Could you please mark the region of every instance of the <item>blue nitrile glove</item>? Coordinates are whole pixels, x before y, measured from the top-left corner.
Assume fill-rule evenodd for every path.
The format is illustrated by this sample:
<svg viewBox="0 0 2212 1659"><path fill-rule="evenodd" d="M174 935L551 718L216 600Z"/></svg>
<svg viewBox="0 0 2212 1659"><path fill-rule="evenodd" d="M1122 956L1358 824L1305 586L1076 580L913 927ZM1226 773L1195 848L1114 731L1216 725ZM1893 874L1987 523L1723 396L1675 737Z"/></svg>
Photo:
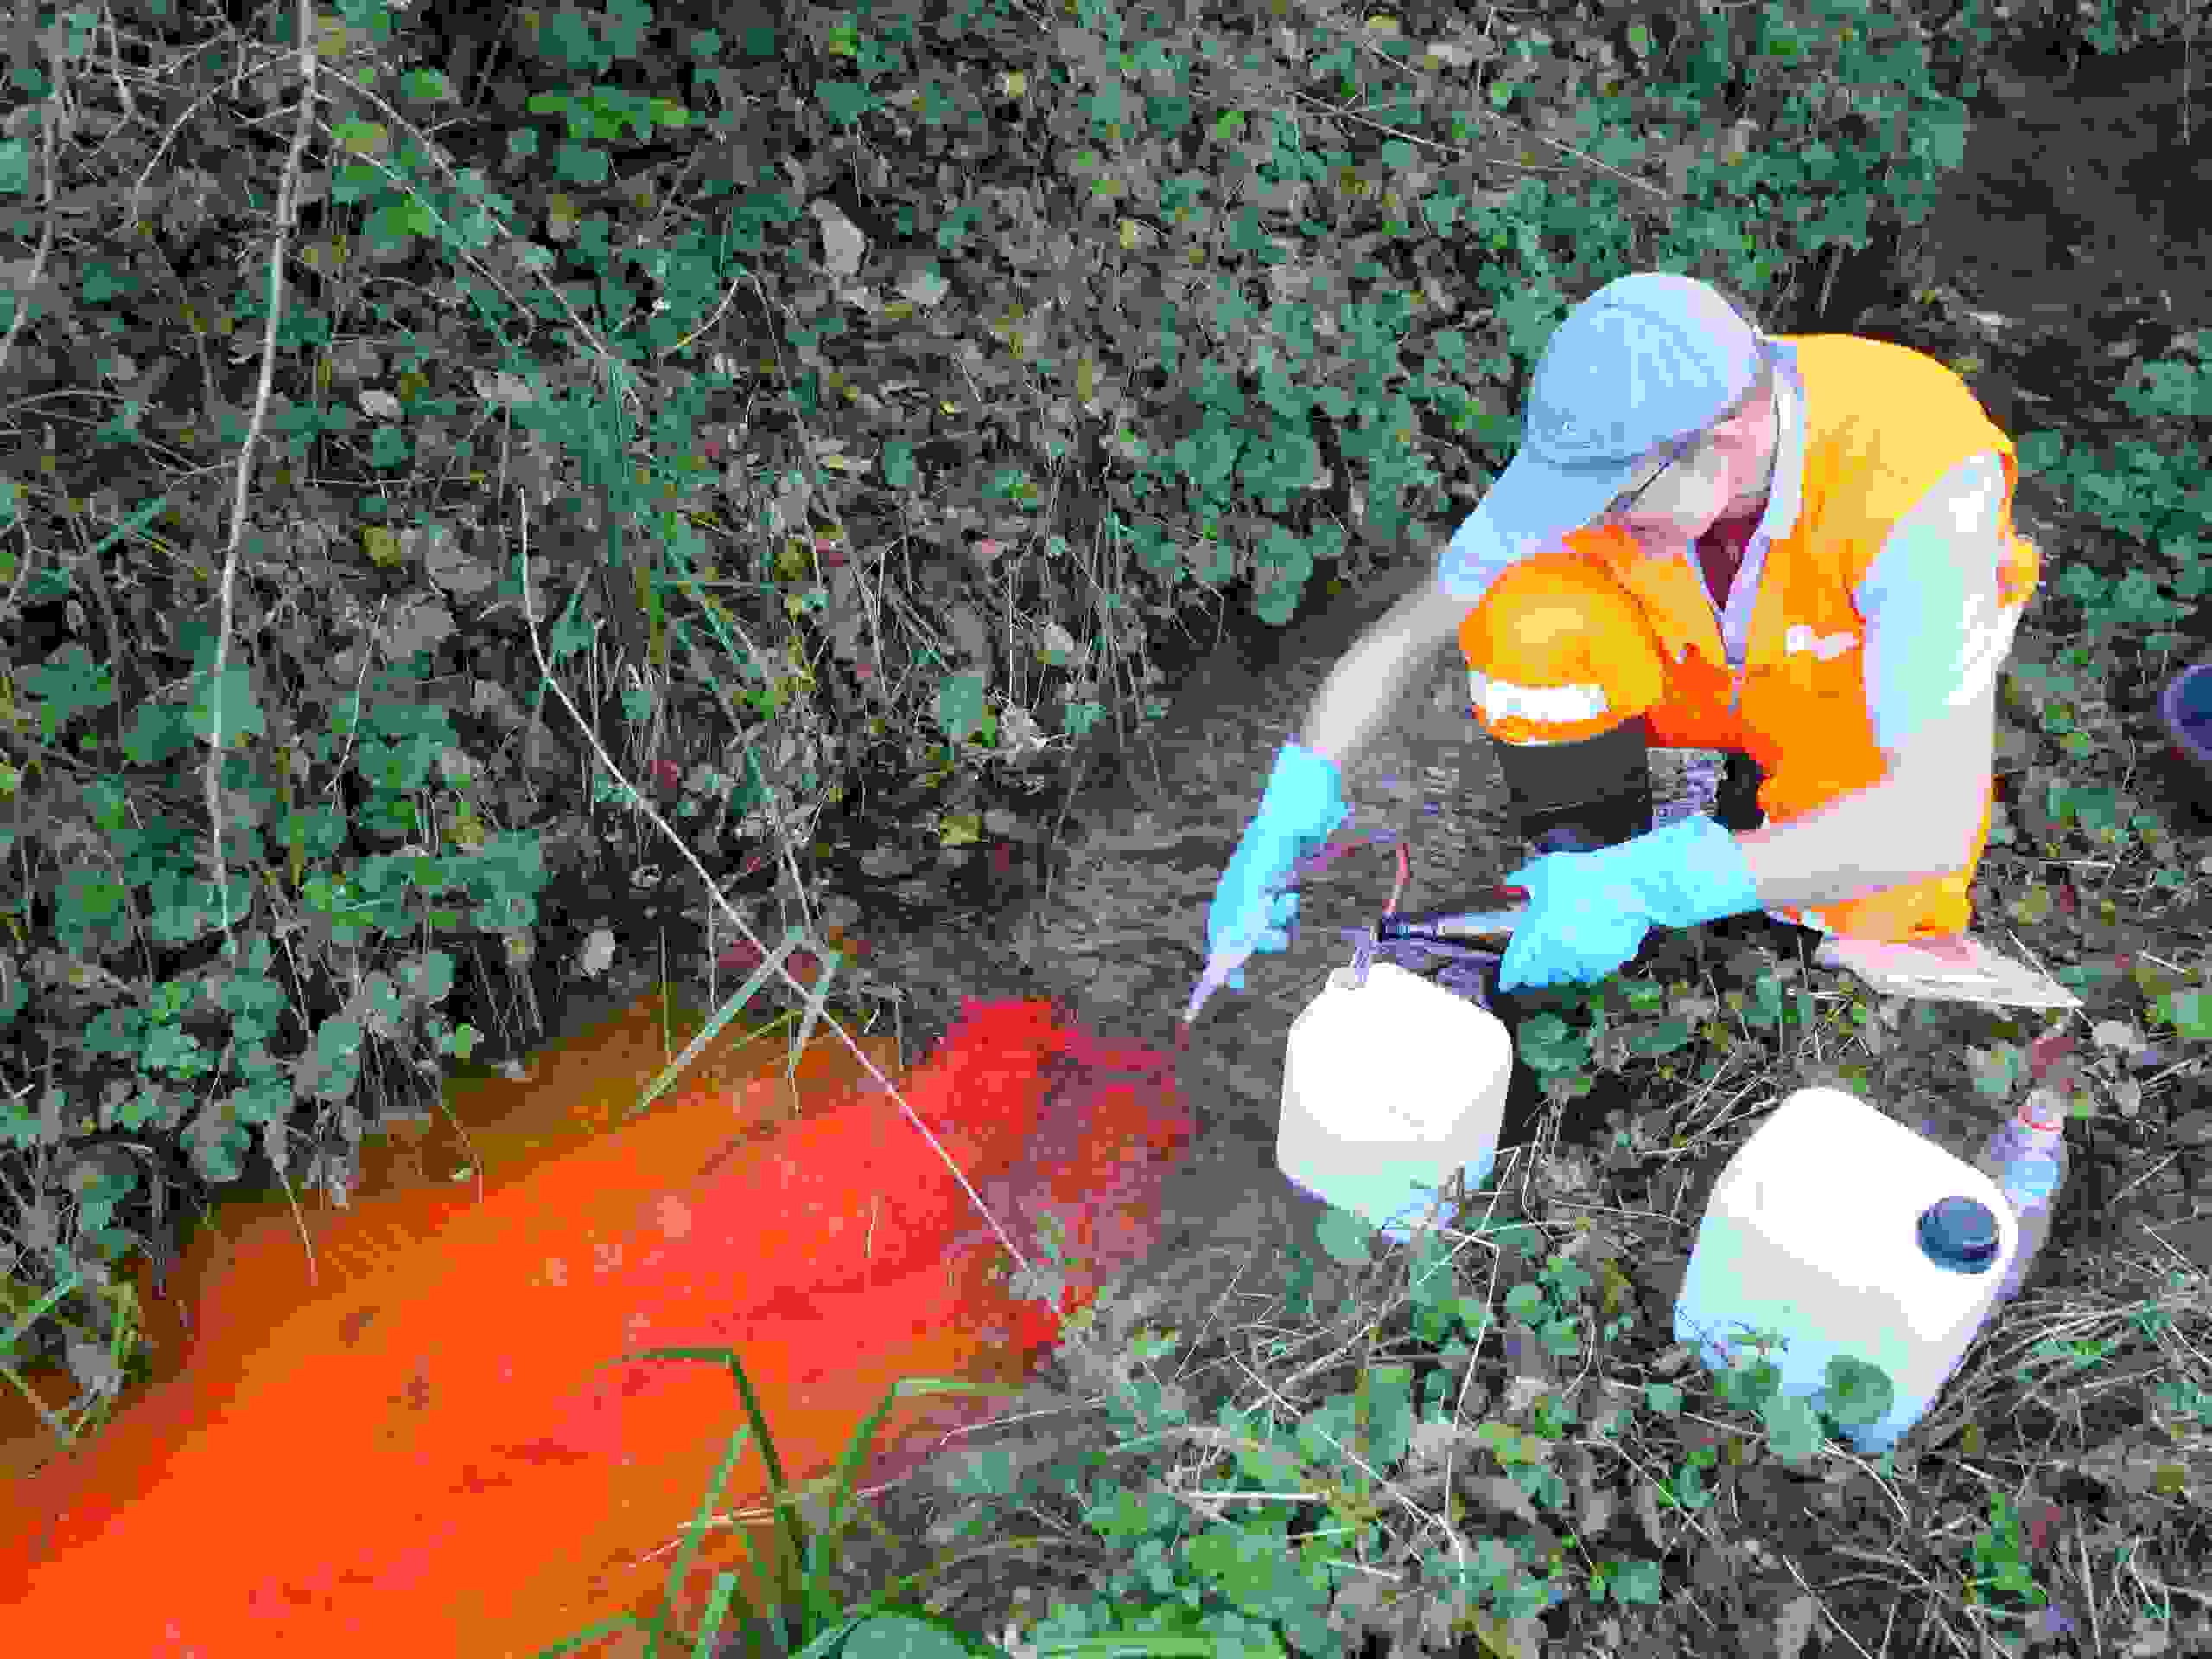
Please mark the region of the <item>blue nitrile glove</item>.
<svg viewBox="0 0 2212 1659"><path fill-rule="evenodd" d="M1289 880L1295 859L1319 848L1342 824L1347 814L1338 768L1323 757L1293 741L1282 747L1261 804L1218 885L1207 917L1210 955L1244 943L1262 952L1285 950L1297 912L1297 893L1268 890ZM1231 989L1245 988L1241 967L1228 978Z"/></svg>
<svg viewBox="0 0 2212 1659"><path fill-rule="evenodd" d="M1733 836L1710 817L1692 816L1611 849L1541 856L1505 879L1529 893L1529 912L1516 927L1499 969L1501 990L1595 981L1632 959L1651 926L1685 927L1760 907L1748 867Z"/></svg>

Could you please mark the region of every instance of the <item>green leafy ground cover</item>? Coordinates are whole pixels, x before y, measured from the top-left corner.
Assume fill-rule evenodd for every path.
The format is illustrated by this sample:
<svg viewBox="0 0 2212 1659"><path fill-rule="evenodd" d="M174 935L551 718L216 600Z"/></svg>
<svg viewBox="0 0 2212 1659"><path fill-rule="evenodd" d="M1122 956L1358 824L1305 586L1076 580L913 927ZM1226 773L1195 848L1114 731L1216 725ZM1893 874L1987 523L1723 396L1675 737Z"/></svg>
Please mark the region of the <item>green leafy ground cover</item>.
<svg viewBox="0 0 2212 1659"><path fill-rule="evenodd" d="M255 1175L341 1204L362 1135L434 1096L438 1071L615 944L552 918L585 872L700 849L778 873L774 898L721 909L755 949L811 954L813 993L771 968L741 989L837 1022L897 992L850 975L806 878L823 815L870 767L950 782L1156 712L1166 631L1231 603L1281 623L1311 588L1355 585L1402 550L1408 524L1464 512L1510 452L1519 381L1572 300L1628 268L1693 269L1782 314L1884 224L1916 222L1959 156L1977 54L2065 15L2046 4L1909 13L1843 0L1641 13L981 5L741 19L524 10L474 27L351 0L332 12L50 14L0 151L16 283L5 349L16 450L6 470L8 904L4 1367L63 1357L83 1387L56 1433L95 1433L137 1363L123 1262L169 1250L184 1204ZM2064 537L2005 681L2005 806L1978 902L2086 997L2073 1071L2085 1219L1905 1453L1871 1466L1835 1451L1814 1410L1688 1366L1656 1278L1707 1169L1790 1087L1830 1080L1955 1131L1962 1098L2002 1111L2037 1032L1999 1016L1889 1007L1725 938L1688 935L1524 1027L1522 1048L1561 1110L1598 1084L1627 1103L1600 1146L1547 1141L1442 1234L1390 1252L1341 1224L1268 1295L1147 1330L1145 1309L1105 1306L1060 1357L1100 1407L1056 1465L977 1469L974 1491L848 1558L853 1573L792 1604L809 1637L881 1587L917 1540L968 1560L1058 1554L1026 1608L998 1580L958 1627L1035 1643L1150 1630L1149 1652L1534 1651L1548 1637L1630 1650L1978 1650L1982 1643L2147 1653L2202 1644L2203 1255L2157 1229L2194 1214L2185 1111L2212 1014L2189 906L2211 848L2147 783L2145 708L2203 592L2205 358L2190 341L2126 382L2139 435L2113 448L2027 432L2021 453ZM2178 35L2164 12L2087 4L2079 23L2096 50Z"/></svg>

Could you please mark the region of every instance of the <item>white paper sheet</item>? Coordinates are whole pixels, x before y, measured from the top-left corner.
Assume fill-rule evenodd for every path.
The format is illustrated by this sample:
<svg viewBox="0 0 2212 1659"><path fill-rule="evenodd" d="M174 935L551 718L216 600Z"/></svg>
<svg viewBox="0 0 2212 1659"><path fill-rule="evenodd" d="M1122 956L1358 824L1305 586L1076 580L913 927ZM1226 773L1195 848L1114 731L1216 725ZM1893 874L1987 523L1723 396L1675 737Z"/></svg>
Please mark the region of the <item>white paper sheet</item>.
<svg viewBox="0 0 2212 1659"><path fill-rule="evenodd" d="M1907 944L1827 938L1815 950L1815 964L1853 973L1878 994L1922 1000L1955 1001L1988 1006L2069 1010L2081 1006L2078 997L2037 969L2018 963L1970 935L1952 940Z"/></svg>

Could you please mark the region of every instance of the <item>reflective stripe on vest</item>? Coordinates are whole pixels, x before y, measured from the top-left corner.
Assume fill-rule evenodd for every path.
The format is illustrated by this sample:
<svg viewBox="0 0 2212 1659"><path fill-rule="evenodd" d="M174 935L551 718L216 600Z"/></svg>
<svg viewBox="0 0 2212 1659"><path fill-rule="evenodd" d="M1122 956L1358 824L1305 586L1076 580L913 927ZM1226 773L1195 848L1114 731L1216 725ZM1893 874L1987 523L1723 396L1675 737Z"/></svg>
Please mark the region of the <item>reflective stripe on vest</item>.
<svg viewBox="0 0 2212 1659"><path fill-rule="evenodd" d="M1601 718L1609 708L1602 687L1590 683L1548 688L1522 686L1491 677L1471 668L1468 676L1471 706L1492 722L1510 718L1548 723L1565 724Z"/></svg>
<svg viewBox="0 0 2212 1659"><path fill-rule="evenodd" d="M1970 600L1967 624L1967 640L1960 667L1959 685L1948 699L1951 707L1962 707L1976 699L1986 690L2010 652L2024 604L1999 605L1993 619L1985 621L1980 613L1980 601Z"/></svg>
<svg viewBox="0 0 2212 1659"><path fill-rule="evenodd" d="M1789 626L1785 635L1784 650L1789 656L1810 652L1824 662L1834 660L1860 645L1859 637L1855 633L1843 632L1824 637L1816 634L1811 627L1800 624Z"/></svg>

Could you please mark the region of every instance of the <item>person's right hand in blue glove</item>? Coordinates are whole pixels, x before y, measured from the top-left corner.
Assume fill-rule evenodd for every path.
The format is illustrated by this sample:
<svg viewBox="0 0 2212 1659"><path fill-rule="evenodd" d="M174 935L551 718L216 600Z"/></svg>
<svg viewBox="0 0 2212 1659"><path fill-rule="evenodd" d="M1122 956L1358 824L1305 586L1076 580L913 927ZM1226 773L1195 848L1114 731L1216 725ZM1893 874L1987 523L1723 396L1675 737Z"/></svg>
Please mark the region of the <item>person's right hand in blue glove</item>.
<svg viewBox="0 0 2212 1659"><path fill-rule="evenodd" d="M1288 882L1295 860L1325 843L1348 816L1338 768L1325 758L1293 741L1282 747L1261 804L1218 885L1207 917L1210 955L1232 949L1278 952L1287 947L1299 903L1295 892L1280 890ZM1228 979L1231 989L1245 988L1241 965Z"/></svg>

